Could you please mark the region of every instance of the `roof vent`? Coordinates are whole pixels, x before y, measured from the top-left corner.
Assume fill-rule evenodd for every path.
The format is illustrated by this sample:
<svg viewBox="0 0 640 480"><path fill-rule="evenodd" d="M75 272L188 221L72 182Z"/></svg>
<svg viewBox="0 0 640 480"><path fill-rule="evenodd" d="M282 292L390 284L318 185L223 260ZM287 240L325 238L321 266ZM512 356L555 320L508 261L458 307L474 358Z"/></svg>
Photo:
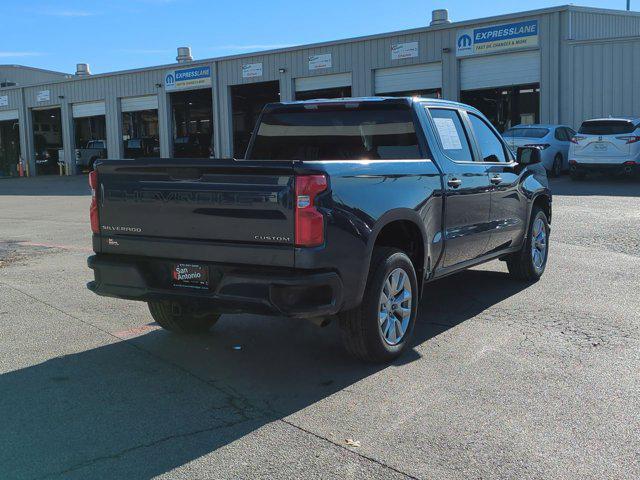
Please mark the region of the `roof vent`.
<svg viewBox="0 0 640 480"><path fill-rule="evenodd" d="M91 75L89 64L85 63L78 63L76 68L76 72L75 75L78 76L87 76Z"/></svg>
<svg viewBox="0 0 640 480"><path fill-rule="evenodd" d="M177 50L177 55L176 60L180 63L184 63L193 61L193 59L191 53L191 48L189 47L178 47Z"/></svg>
<svg viewBox="0 0 640 480"><path fill-rule="evenodd" d="M442 25L452 23L448 16L448 9L437 9L432 11L432 21L430 22L430 26Z"/></svg>

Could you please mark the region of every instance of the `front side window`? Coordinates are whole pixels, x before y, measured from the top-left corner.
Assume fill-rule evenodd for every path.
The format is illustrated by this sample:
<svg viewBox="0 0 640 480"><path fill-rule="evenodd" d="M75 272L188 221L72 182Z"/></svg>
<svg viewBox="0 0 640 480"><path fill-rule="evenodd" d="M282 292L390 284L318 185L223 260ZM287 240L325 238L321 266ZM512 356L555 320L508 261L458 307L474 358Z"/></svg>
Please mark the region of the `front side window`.
<svg viewBox="0 0 640 480"><path fill-rule="evenodd" d="M481 118L469 112L469 118L471 122L475 137L482 156L482 160L486 162L507 162L507 158L503 144L497 136Z"/></svg>
<svg viewBox="0 0 640 480"><path fill-rule="evenodd" d="M411 109L407 106L394 104L370 104L353 102L355 103L293 105L276 109L263 114L256 137L248 158L264 160L361 160L417 159L421 157Z"/></svg>
<svg viewBox="0 0 640 480"><path fill-rule="evenodd" d="M443 151L449 158L455 161L473 161L468 139L457 111L450 109L435 109L430 110Z"/></svg>

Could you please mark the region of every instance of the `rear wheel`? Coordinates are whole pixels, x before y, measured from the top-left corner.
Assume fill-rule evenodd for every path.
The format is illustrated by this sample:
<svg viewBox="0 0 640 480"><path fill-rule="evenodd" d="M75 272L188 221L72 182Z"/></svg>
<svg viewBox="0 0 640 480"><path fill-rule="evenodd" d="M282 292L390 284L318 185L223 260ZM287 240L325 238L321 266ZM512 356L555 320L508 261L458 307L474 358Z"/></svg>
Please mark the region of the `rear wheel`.
<svg viewBox="0 0 640 480"><path fill-rule="evenodd" d="M154 320L163 328L170 331L178 333L206 333L218 320L221 315L195 307L191 307L186 304L175 302L148 302L149 310Z"/></svg>
<svg viewBox="0 0 640 480"><path fill-rule="evenodd" d="M395 248L381 247L374 249L362 305L354 309L340 314L340 324L346 349L355 357L369 362L388 362L399 356L409 345L416 319L418 298L417 293L417 279L413 264L405 253Z"/></svg>
<svg viewBox="0 0 640 480"><path fill-rule="evenodd" d="M557 178L561 176L562 170L562 165L563 159L561 154L557 154L554 159L553 165L551 174L552 173L553 177Z"/></svg>
<svg viewBox="0 0 640 480"><path fill-rule="evenodd" d="M516 279L535 282L541 277L545 270L548 256L548 250L549 228L547 216L542 209L536 207L533 211L531 221L529 227L527 238L520 252L514 253L507 258L507 266L510 274Z"/></svg>

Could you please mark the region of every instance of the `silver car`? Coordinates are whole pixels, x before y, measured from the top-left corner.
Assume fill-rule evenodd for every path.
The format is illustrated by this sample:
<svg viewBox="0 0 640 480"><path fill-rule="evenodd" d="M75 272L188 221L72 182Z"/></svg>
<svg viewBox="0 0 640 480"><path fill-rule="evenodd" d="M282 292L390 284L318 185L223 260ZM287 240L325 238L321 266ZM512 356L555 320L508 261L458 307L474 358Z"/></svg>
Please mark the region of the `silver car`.
<svg viewBox="0 0 640 480"><path fill-rule="evenodd" d="M516 153L518 147L536 147L540 149L542 162L549 174L556 177L569 169L569 149L571 144L571 140L575 133L573 129L565 125L535 124L530 124L526 125L517 125L505 131L503 136L510 148Z"/></svg>

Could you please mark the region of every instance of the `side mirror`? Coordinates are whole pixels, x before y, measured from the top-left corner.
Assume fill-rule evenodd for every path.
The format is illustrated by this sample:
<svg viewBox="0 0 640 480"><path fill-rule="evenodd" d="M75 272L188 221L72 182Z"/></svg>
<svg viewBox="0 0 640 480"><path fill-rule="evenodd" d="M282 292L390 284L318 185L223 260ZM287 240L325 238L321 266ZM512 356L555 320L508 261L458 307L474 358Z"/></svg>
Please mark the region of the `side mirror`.
<svg viewBox="0 0 640 480"><path fill-rule="evenodd" d="M531 165L536 164L541 162L541 157L539 149L534 147L519 147L517 150L517 162L522 165Z"/></svg>

